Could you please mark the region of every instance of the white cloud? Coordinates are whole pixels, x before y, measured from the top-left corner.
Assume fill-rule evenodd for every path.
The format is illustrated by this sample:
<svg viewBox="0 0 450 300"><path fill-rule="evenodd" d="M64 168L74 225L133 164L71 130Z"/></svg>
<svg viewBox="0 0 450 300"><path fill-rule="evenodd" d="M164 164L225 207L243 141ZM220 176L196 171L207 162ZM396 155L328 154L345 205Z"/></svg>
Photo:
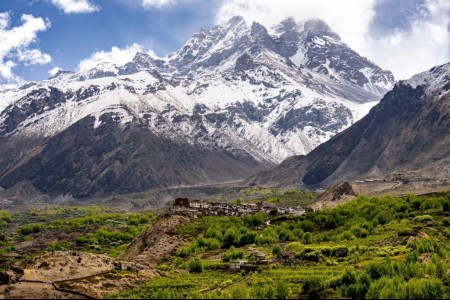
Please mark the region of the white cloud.
<svg viewBox="0 0 450 300"><path fill-rule="evenodd" d="M50 70L48 72L49 75L52 76L56 75L58 72L62 70L62 69L58 67L55 67Z"/></svg>
<svg viewBox="0 0 450 300"><path fill-rule="evenodd" d="M142 6L146 8L149 8L154 7L159 8L176 3L178 1L176 0L142 0Z"/></svg>
<svg viewBox="0 0 450 300"><path fill-rule="evenodd" d="M448 30L450 23L450 2L446 0L428 0L425 3L429 11L429 17L423 20L417 20L413 22L410 31L398 31L381 39L368 39L366 44L361 50L381 66L392 71L396 76L397 79L407 79L413 75L429 69L434 66L449 62L450 60L450 34Z"/></svg>
<svg viewBox="0 0 450 300"><path fill-rule="evenodd" d="M231 0L225 2L218 11L217 16L217 22L223 23L233 16L237 15L241 15L248 21L255 21L267 26L271 26L288 17L292 17L299 21L303 21L314 18L318 18L326 21L331 28L339 34L345 42L351 45L355 48L360 48L364 45L365 39L365 35L375 15L374 7L376 0L313 0L284 0L280 1L266 0Z"/></svg>
<svg viewBox="0 0 450 300"><path fill-rule="evenodd" d="M100 64L113 64L119 66L123 65L129 62L133 59L137 52L144 52L148 54L153 57L156 57L155 53L150 50L144 50L144 47L138 44L134 44L123 49L116 47L112 47L111 51L107 52L103 51L99 51L94 53L88 58L81 61L78 67L78 71L86 71L96 67Z"/></svg>
<svg viewBox="0 0 450 300"><path fill-rule="evenodd" d="M448 28L449 27L450 1L446 0L426 0L425 4L430 12L429 18L414 21L411 30L399 31L390 34L381 39L375 39L370 36L370 27L376 15L375 10L376 4L384 0L297 0L285 0L281 1L265 0L231 0L223 2L216 16L217 23L224 23L232 16L241 15L248 21L255 21L270 26L290 16L300 21L315 18L322 19L328 23L332 29L340 35L343 41L360 54L367 57L384 68L392 71L397 79L404 79L439 64L450 61L450 44Z"/></svg>
<svg viewBox="0 0 450 300"><path fill-rule="evenodd" d="M38 49L29 49L30 46L37 41L37 36L38 32L47 30L51 25L49 21L41 18L35 18L34 16L25 14L21 16L22 25L10 28L10 15L7 11L6 13L0 13L0 80L2 79L8 82L12 82L23 81L20 77L14 74L13 69L17 64L12 60L16 59L27 64L45 64L51 61L50 55L43 53Z"/></svg>
<svg viewBox="0 0 450 300"><path fill-rule="evenodd" d="M53 4L63 11L67 14L86 13L91 13L99 10L99 8L95 5L89 2L89 0L51 0Z"/></svg>
<svg viewBox="0 0 450 300"><path fill-rule="evenodd" d="M0 64L0 79L2 78L6 80L8 82L22 82L24 81L21 77L14 74L12 70L16 65L13 61L9 61L3 62L3 60Z"/></svg>
<svg viewBox="0 0 450 300"><path fill-rule="evenodd" d="M30 49L26 49L24 50L19 50L18 53L18 60L26 63L25 64L25 65L29 65L33 64L44 65L50 63L52 60L51 56L45 53L42 53L39 49L35 49L29 50Z"/></svg>

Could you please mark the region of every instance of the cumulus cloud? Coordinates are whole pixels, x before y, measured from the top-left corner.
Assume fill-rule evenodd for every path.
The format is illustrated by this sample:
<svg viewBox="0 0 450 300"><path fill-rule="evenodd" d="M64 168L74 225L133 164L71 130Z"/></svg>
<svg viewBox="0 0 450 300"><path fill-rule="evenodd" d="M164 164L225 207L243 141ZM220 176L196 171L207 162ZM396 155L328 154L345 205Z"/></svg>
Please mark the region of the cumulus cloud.
<svg viewBox="0 0 450 300"><path fill-rule="evenodd" d="M49 21L41 18L35 18L34 16L25 14L21 16L22 25L11 28L10 27L11 22L10 13L6 12L0 14L0 79L7 82L17 82L23 80L13 72L13 68L17 66L17 64L14 60L22 62L29 65L32 64L47 64L52 60L50 55L43 53L38 49L30 49L30 46L36 42L38 32L47 30L51 25Z"/></svg>
<svg viewBox="0 0 450 300"><path fill-rule="evenodd" d="M51 56L49 54L43 53L38 49L26 49L24 50L19 50L17 56L19 61L25 62L25 65L30 65L34 64L43 65L50 63L52 60Z"/></svg>
<svg viewBox="0 0 450 300"><path fill-rule="evenodd" d="M370 27L376 18L383 18L382 12L376 12L376 5L380 3L394 0L342 0L338 1L332 0L285 0L281 1L265 0L231 0L224 1L219 9L216 18L218 23L225 23L231 16L242 15L248 21L257 21L269 27L287 17L292 17L298 20L305 20L313 18L322 19L328 23L332 29L338 33L346 44L362 55L367 57L384 68L392 71L397 79L404 79L438 64L444 63L450 59L449 46L449 29L450 2L446 0L424 0L424 5L429 12L429 17L413 20L410 27L392 32L387 32L385 36L376 38L371 36Z"/></svg>
<svg viewBox="0 0 450 300"><path fill-rule="evenodd" d="M60 9L64 11L65 14L88 13L91 13L99 10L99 8L98 7L87 0L51 0L52 3Z"/></svg>
<svg viewBox="0 0 450 300"><path fill-rule="evenodd" d="M113 64L119 66L123 65L131 61L138 52L146 53L153 57L156 57L155 53L150 50L145 50L143 46L136 44L126 47L122 49L118 47L112 47L110 51L99 51L94 53L88 58L81 61L78 67L78 71L86 71L96 67L100 64Z"/></svg>
<svg viewBox="0 0 450 300"><path fill-rule="evenodd" d="M142 6L146 8L149 8L154 7L159 8L176 3L178 1L176 0L142 0Z"/></svg>

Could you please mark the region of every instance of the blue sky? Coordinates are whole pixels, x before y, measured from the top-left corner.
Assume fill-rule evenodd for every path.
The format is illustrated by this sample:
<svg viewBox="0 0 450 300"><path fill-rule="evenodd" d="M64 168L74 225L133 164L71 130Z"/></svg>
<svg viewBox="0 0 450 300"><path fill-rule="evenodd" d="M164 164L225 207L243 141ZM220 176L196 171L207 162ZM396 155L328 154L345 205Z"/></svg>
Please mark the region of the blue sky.
<svg viewBox="0 0 450 300"><path fill-rule="evenodd" d="M249 21L257 21L268 26L290 16L300 20L315 18L324 19L350 46L382 67L393 71L396 78L403 79L438 64L450 61L450 0L297 0L97 0L0 0L0 83L39 80L49 77L49 71L55 68L74 70L97 63L103 59L128 59L135 51L151 51L162 57L180 48L192 34L203 28L207 29L235 15L242 15Z"/></svg>
<svg viewBox="0 0 450 300"><path fill-rule="evenodd" d="M99 9L91 13L72 13L68 14L48 1L10 0L0 0L0 12L10 12L11 28L22 25L21 16L25 14L30 14L37 18L48 19L51 24L48 29L39 33L33 46L52 56L52 62L45 65L39 65L25 66L21 64L15 69L15 73L26 80L35 80L45 78L49 69L56 66L68 70L76 69L80 61L88 57L94 52L103 50L108 51L114 46L121 48L137 43L148 49L152 49L157 55L163 56L178 49L185 43L187 38L200 28L208 28L213 25L215 16L211 13L217 5L217 1L205 1L199 0L181 4L162 9L157 7L145 9L139 1L100 0L94 2Z"/></svg>

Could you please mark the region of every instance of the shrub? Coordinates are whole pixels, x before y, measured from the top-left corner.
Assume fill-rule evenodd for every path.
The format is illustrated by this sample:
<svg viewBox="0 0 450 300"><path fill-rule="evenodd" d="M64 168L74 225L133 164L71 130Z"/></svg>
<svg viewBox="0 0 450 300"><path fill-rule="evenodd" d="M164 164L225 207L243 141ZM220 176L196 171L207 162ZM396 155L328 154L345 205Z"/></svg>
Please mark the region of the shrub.
<svg viewBox="0 0 450 300"><path fill-rule="evenodd" d="M275 290L275 298L278 299L287 299L289 292L288 286L287 285L284 280L281 280L277 282Z"/></svg>
<svg viewBox="0 0 450 300"><path fill-rule="evenodd" d="M310 232L306 232L303 236L303 240L305 244L311 244L312 242L312 234Z"/></svg>
<svg viewBox="0 0 450 300"><path fill-rule="evenodd" d="M443 206L443 212L450 212L450 202L449 200L445 200L447 201L444 201Z"/></svg>
<svg viewBox="0 0 450 300"><path fill-rule="evenodd" d="M0 228L6 227L7 223L10 223L12 220L12 218L9 212L8 211L0 210Z"/></svg>
<svg viewBox="0 0 450 300"><path fill-rule="evenodd" d="M36 224L29 224L19 227L18 232L20 235L25 236L32 234L35 234L43 230L44 229L44 225L39 223L34 223Z"/></svg>
<svg viewBox="0 0 450 300"><path fill-rule="evenodd" d="M235 246L239 246L240 236L238 232L235 228L228 228L226 232L225 233L223 240L223 246L226 247Z"/></svg>
<svg viewBox="0 0 450 300"><path fill-rule="evenodd" d="M433 221L433 218L429 215L421 215L414 217L414 221L417 222L422 222Z"/></svg>
<svg viewBox="0 0 450 300"><path fill-rule="evenodd" d="M275 245L272 249L272 253L273 255L277 255L278 253L282 252L282 249L280 245Z"/></svg>
<svg viewBox="0 0 450 300"><path fill-rule="evenodd" d="M418 253L420 254L425 253L435 253L439 255L440 256L444 256L444 251L442 247L438 241L433 238L423 238L407 244L407 247L414 250Z"/></svg>
<svg viewBox="0 0 450 300"><path fill-rule="evenodd" d="M195 258L189 262L189 271L192 273L201 273L203 270L203 263L199 258Z"/></svg>
<svg viewBox="0 0 450 300"><path fill-rule="evenodd" d="M325 279L319 276L318 276L312 275L314 276L309 276L303 279L302 286L302 294L307 296L308 298L313 299L318 299L323 298L324 295L323 295L327 288L326 284L325 283Z"/></svg>
<svg viewBox="0 0 450 300"><path fill-rule="evenodd" d="M242 249L238 249L236 250L233 245L228 252L226 252L222 254L222 261L227 262L236 260L241 259L243 259L244 255L244 251Z"/></svg>

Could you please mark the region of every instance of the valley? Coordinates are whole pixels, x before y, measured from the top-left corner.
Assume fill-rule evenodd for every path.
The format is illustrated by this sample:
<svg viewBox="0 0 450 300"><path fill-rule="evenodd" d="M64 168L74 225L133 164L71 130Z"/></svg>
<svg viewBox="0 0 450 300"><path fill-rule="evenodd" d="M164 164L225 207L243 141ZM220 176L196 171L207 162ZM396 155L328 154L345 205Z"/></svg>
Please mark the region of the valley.
<svg viewBox="0 0 450 300"><path fill-rule="evenodd" d="M350 190L340 188L332 202L352 196L335 208L307 209L316 205L318 195L311 192L292 190L280 191L254 187L241 190L239 196L231 205L238 205L262 202L272 207L273 213L247 213L242 216L208 216L197 210L173 209L172 203L157 215L151 212L131 213L98 206L73 207L56 206L34 210L24 214L1 212L2 239L0 248L2 265L2 296L10 298L30 297L29 290L33 287L33 297L96 298L148 298L152 299L235 298L300 298L393 297L413 297L446 298L449 294L449 225L450 193L444 192L423 196L378 196L348 195ZM289 206L302 206L308 211L299 215L281 214L275 212Z"/></svg>

